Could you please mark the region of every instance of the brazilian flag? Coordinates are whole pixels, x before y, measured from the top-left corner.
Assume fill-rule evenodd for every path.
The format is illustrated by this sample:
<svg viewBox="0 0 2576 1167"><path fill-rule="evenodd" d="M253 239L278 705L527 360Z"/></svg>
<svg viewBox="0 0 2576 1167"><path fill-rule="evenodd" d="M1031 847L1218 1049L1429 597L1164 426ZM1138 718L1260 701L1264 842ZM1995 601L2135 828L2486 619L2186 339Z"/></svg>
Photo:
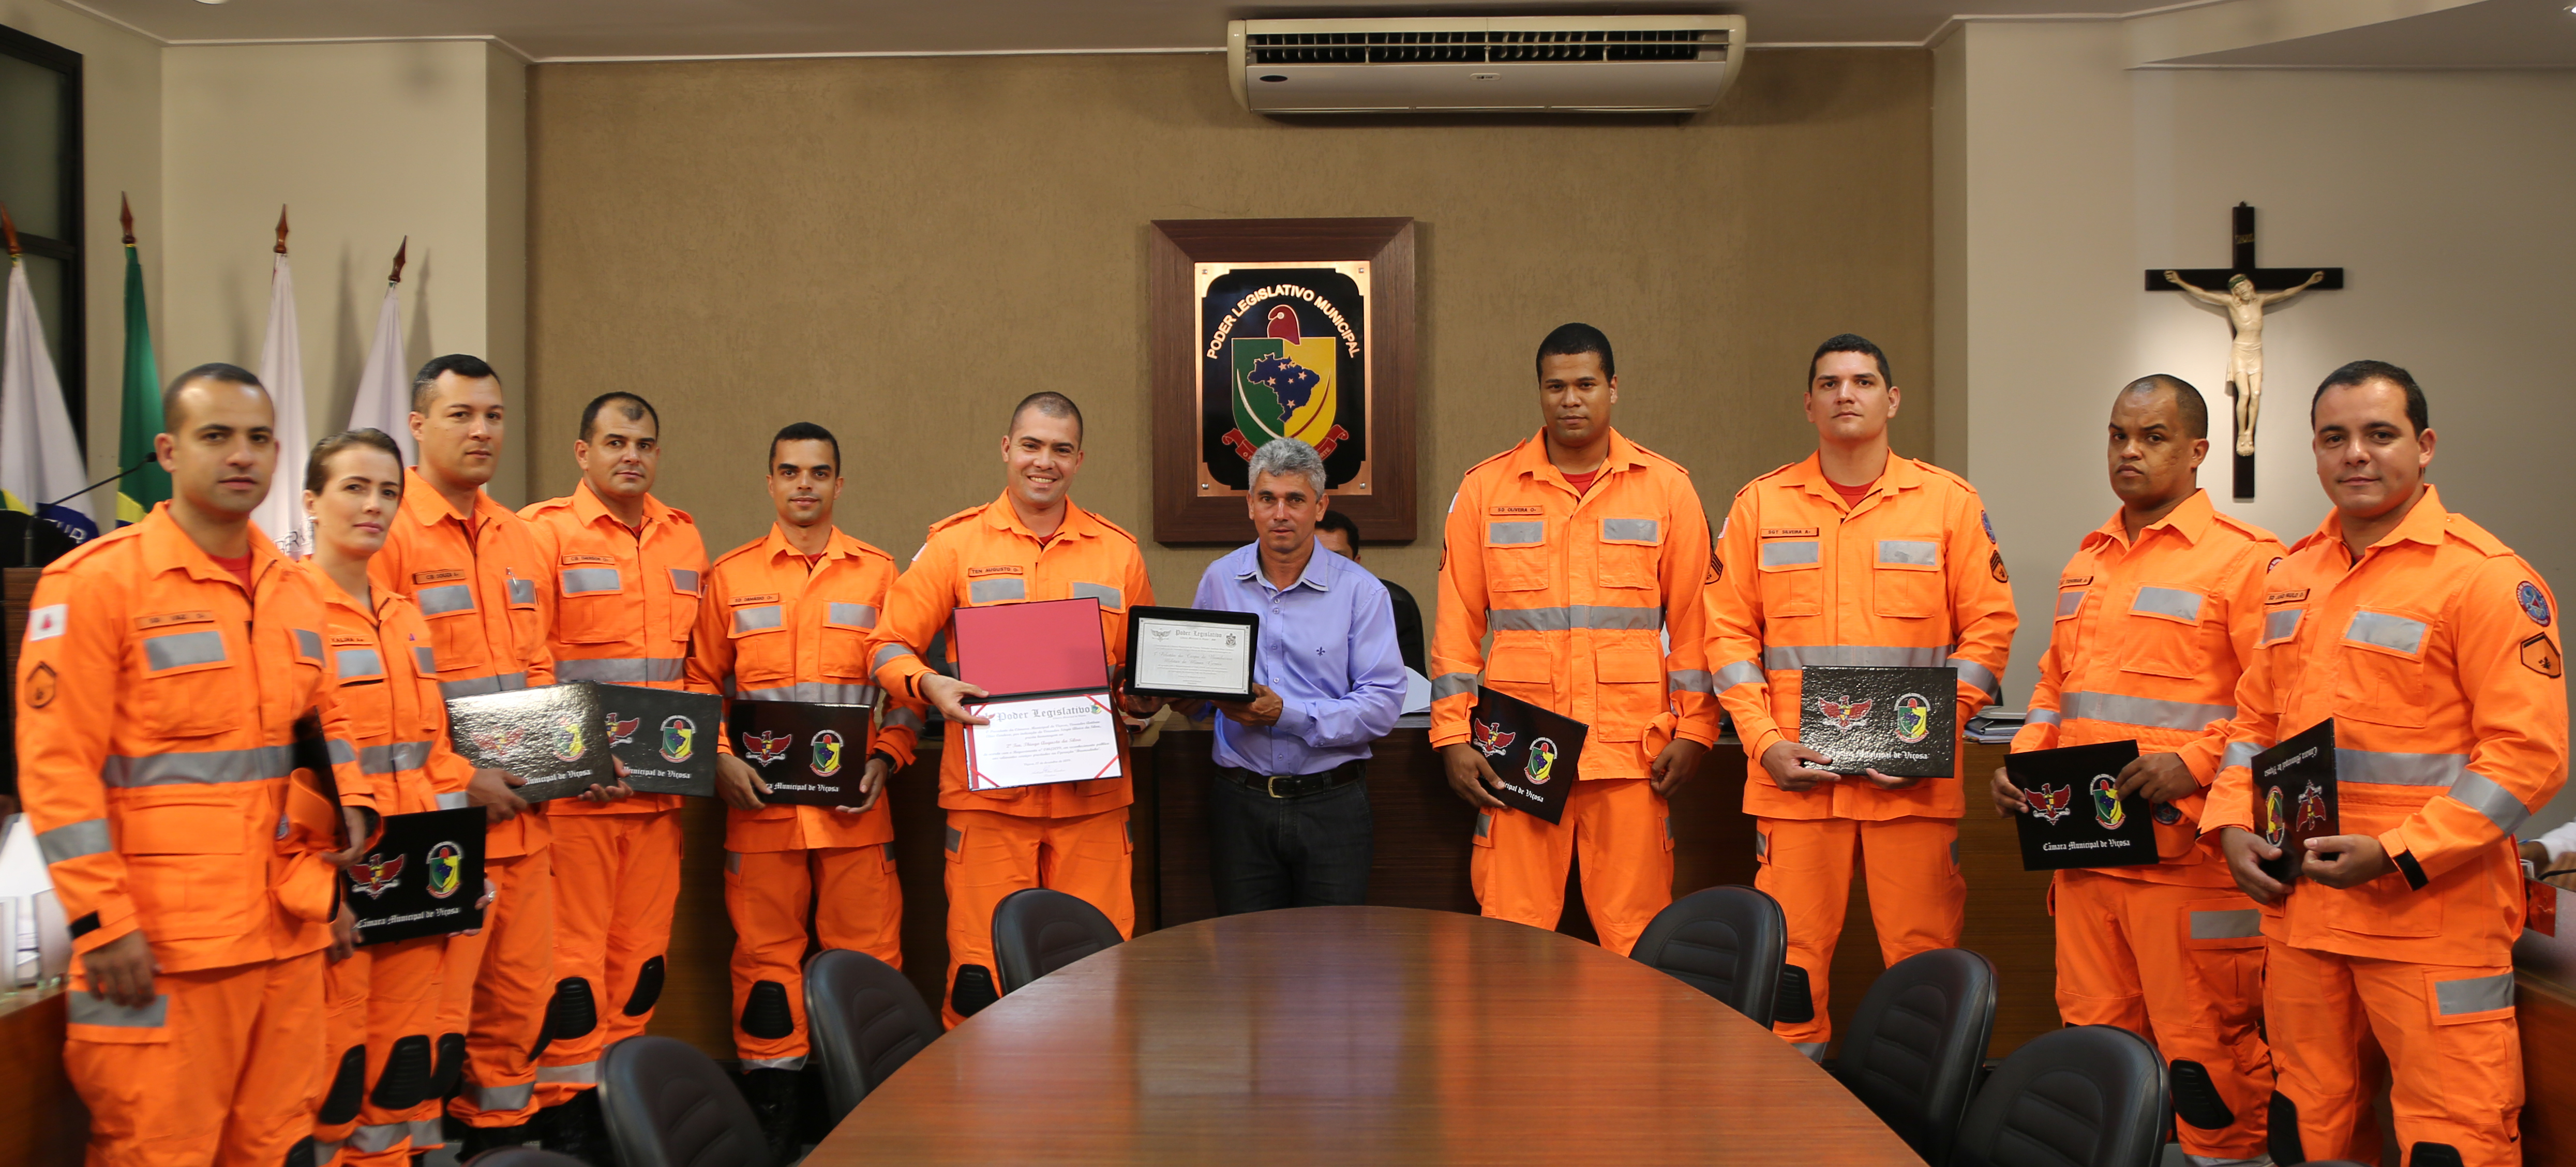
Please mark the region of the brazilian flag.
<svg viewBox="0 0 2576 1167"><path fill-rule="evenodd" d="M154 438L164 428L157 365L149 325L139 252L129 234L126 244L124 385L119 466L142 465L119 482L115 524L121 526L140 521L155 504L171 498L170 476L154 460Z"/></svg>

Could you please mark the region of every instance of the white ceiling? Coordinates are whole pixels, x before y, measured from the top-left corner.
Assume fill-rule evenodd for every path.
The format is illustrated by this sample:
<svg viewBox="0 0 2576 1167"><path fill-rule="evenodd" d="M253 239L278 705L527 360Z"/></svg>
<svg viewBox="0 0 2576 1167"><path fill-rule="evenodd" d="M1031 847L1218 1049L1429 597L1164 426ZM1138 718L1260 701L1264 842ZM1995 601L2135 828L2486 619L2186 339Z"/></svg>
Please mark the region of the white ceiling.
<svg viewBox="0 0 2576 1167"><path fill-rule="evenodd" d="M2325 67L2490 68L2559 67L2576 63L2576 15L2568 11L2569 0L2489 0L2435 12L2245 48L2174 58L2171 64Z"/></svg>

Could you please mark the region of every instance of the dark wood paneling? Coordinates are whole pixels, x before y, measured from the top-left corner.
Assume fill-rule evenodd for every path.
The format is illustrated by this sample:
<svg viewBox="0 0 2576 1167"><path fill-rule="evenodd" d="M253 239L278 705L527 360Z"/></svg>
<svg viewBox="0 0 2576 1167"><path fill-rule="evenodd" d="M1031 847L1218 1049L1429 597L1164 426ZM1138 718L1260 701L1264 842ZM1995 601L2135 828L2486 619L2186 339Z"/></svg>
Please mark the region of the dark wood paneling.
<svg viewBox="0 0 2576 1167"><path fill-rule="evenodd" d="M64 1046L68 999L63 989L41 992L0 993L0 1066L6 1066L5 1086L0 1086L0 1163L44 1167L70 1167L81 1162L88 1129L88 1113L64 1073Z"/></svg>
<svg viewBox="0 0 2576 1167"><path fill-rule="evenodd" d="M2517 1016L2523 1059L2526 1099L2521 1118L2524 1163L2530 1167L2576 1167L2576 1062L2563 1055L2576 1047L2576 994L2552 979L2525 972L2517 977Z"/></svg>

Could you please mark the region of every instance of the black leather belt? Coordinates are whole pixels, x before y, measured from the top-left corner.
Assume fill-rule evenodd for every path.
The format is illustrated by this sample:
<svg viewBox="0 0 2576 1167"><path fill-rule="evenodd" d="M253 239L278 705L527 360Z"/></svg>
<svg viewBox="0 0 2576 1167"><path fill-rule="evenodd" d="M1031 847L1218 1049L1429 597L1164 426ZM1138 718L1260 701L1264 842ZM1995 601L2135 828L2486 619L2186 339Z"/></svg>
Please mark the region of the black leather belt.
<svg viewBox="0 0 2576 1167"><path fill-rule="evenodd" d="M1235 767L1218 766L1219 773L1233 782L1274 798L1292 798L1329 791L1364 778L1365 763L1354 761L1320 773L1297 775L1266 775Z"/></svg>

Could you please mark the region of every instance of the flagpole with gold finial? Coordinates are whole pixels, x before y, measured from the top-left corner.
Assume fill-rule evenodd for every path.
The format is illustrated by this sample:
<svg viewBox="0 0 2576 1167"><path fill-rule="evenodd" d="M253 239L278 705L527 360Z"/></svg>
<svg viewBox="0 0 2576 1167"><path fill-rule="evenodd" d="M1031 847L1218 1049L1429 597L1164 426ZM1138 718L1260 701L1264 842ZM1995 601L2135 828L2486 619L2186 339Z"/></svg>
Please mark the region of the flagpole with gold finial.
<svg viewBox="0 0 2576 1167"><path fill-rule="evenodd" d="M280 217L276 229L276 243L274 249L275 254L282 255L288 255L288 241L289 229L286 205L282 204Z"/></svg>
<svg viewBox="0 0 2576 1167"><path fill-rule="evenodd" d="M394 258L391 273L388 280L390 286L399 284L407 255L407 236L404 236L398 248L397 254Z"/></svg>

